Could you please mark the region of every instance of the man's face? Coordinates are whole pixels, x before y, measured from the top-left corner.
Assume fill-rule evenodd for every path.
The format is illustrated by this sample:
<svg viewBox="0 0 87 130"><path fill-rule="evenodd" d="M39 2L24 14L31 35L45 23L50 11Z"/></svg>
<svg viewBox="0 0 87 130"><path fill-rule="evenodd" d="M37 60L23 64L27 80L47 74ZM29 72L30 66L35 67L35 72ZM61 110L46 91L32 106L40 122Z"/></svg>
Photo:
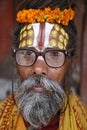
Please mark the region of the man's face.
<svg viewBox="0 0 87 130"><path fill-rule="evenodd" d="M23 51L18 51L20 56L18 60L21 64L17 64L17 69L19 74L21 78L21 85L15 91L15 99L20 111L24 117L32 126L37 127L41 127L42 124L47 125L52 118L56 115L61 108L63 104L65 95L65 93L63 89L60 85L67 71L68 65L68 60L63 52L61 54L61 50L66 50L69 38L68 40L68 35L63 29L63 28L58 25L50 24L49 23L41 24L37 23L39 24L34 24L25 26L21 31L20 36L20 44L19 46L20 50L23 49ZM36 52L40 52L39 55L34 63L32 63ZM41 55L44 50L45 59ZM24 51L30 49L27 53ZM48 50L52 50L51 52L48 53ZM60 53L56 52L60 49ZM31 63L30 67L27 65ZM55 51L53 50L57 50L57 51ZM45 53L46 51L47 55ZM58 60L58 62L55 61ZM30 58L31 55L31 60ZM26 61L25 59L26 56Z"/></svg>
<svg viewBox="0 0 87 130"><path fill-rule="evenodd" d="M24 48L28 47L29 48L33 48L34 50L38 50L40 52L44 51L44 50L49 48L53 49L66 50L69 38L68 39L68 34L65 32L63 28L56 24L51 24L47 23L43 24L45 25L37 23L36 24L28 25L21 29L20 38L20 43L19 48ZM44 59L40 56L36 59L38 60L31 66L26 67L18 65L17 64L18 71L20 75L23 79L25 79L33 75L34 74L38 75L42 75L42 74L58 82L61 82L67 70L68 63L67 60L65 60L64 65L60 67L56 68L50 67L45 63Z"/></svg>

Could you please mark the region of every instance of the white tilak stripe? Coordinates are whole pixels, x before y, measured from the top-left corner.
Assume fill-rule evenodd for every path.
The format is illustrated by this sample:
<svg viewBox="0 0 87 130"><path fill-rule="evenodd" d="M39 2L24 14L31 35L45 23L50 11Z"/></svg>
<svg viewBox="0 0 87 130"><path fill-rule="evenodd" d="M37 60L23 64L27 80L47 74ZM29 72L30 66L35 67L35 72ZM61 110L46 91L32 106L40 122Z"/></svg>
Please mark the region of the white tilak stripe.
<svg viewBox="0 0 87 130"><path fill-rule="evenodd" d="M49 37L52 29L54 25L55 24L46 23L45 28L45 36L44 47L49 47L50 46L49 43Z"/></svg>
<svg viewBox="0 0 87 130"><path fill-rule="evenodd" d="M33 46L36 47L37 46L38 38L39 31L40 23L33 23L35 24L31 24L33 25L34 33L34 41Z"/></svg>
<svg viewBox="0 0 87 130"><path fill-rule="evenodd" d="M49 37L52 29L54 25L55 24L45 23L45 34L44 47L49 47L50 46L49 43ZM34 33L34 41L33 46L37 48L38 42L38 38L40 26L40 23L33 23L35 24L31 24L33 25ZM39 47L38 48L39 50Z"/></svg>
<svg viewBox="0 0 87 130"><path fill-rule="evenodd" d="M39 60L43 60L44 62L44 58L42 56L38 56L37 60L38 59Z"/></svg>

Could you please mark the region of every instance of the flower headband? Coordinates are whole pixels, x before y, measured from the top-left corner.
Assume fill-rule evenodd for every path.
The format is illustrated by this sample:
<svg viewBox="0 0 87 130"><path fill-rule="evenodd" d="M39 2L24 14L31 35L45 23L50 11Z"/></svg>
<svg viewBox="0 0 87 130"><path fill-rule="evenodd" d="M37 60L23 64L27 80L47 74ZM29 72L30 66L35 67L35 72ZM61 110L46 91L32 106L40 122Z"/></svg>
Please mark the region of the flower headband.
<svg viewBox="0 0 87 130"><path fill-rule="evenodd" d="M74 10L71 9L71 8L63 10L64 11L60 11L60 8L56 8L53 10L52 11L50 7L46 8L44 10L38 9L30 9L28 10L24 9L18 12L17 14L17 18L16 20L21 23L28 23L43 22L47 22L54 23L54 22L59 24L66 25L64 26L68 25L70 20L73 20L75 14Z"/></svg>

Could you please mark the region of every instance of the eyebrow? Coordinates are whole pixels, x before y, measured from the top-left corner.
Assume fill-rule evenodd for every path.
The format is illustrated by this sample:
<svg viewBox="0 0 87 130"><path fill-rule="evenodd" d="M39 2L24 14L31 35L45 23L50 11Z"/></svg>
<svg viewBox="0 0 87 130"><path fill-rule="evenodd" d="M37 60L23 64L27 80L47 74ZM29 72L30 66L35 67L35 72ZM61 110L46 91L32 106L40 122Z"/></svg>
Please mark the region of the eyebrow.
<svg viewBox="0 0 87 130"><path fill-rule="evenodd" d="M62 50L57 48L59 47L47 47L39 51L50 50ZM37 50L38 52L38 49L36 47L32 46L28 47L20 48L22 49L28 49Z"/></svg>

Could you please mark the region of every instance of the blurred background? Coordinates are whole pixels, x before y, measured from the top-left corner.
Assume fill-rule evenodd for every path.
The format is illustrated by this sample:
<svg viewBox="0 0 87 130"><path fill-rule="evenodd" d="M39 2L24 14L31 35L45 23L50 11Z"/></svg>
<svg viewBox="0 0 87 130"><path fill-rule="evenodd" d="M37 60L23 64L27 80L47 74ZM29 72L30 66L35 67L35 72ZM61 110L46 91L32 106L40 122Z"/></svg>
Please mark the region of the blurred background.
<svg viewBox="0 0 87 130"><path fill-rule="evenodd" d="M18 4L21 0L0 0L0 49L1 47L0 52L0 100L4 100L10 93L12 88L12 67L13 69L12 62L11 51L12 43L11 36L13 29L13 28L15 24L15 20L16 8ZM71 85L72 89L76 92L85 104L87 105L87 69L87 12L86 14L87 8L87 0L75 0L76 7L75 11L76 9L75 25L76 23L78 34L78 40L77 38L78 46L77 50L78 54L78 57L76 62L76 66L73 71L72 76L73 80L71 81Z"/></svg>

